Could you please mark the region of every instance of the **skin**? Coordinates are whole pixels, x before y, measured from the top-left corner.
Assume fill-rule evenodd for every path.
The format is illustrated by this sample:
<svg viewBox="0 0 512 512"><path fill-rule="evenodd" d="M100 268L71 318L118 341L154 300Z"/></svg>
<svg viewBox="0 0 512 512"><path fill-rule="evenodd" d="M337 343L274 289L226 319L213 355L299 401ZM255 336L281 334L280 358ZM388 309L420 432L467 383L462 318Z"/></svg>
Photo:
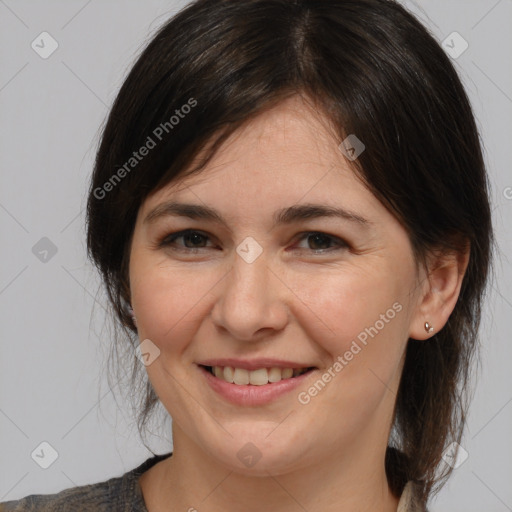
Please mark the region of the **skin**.
<svg viewBox="0 0 512 512"><path fill-rule="evenodd" d="M416 266L407 232L355 176L324 119L297 96L252 120L236 132L199 175L176 181L148 197L138 212L131 248L129 271L132 306L136 315L140 340L150 339L161 353L146 369L155 391L173 419L174 456L150 468L139 480L149 512L174 510L317 511L396 511L399 502L387 485L384 461L406 344L431 337L424 329L425 320L440 331L456 304L468 255L444 255L431 260L430 274ZM229 404L209 387L195 363L211 357L282 358L318 367L303 386L263 406L249 407ZM402 308L306 406L296 399L328 370L366 327L372 326L397 302ZM307 202L346 208L370 221L368 227L340 218L319 218L273 227L272 215L278 209ZM147 224L144 219L152 209L169 199L213 207L226 219L227 227L215 222L168 216ZM235 250L247 236L254 238L264 251L253 263L247 263ZM238 459L237 452L249 441L261 452L261 459L249 469ZM197 229L203 237L177 239L172 246L160 247L157 242L182 229ZM320 232L332 236L317 241L303 232Z"/></svg>

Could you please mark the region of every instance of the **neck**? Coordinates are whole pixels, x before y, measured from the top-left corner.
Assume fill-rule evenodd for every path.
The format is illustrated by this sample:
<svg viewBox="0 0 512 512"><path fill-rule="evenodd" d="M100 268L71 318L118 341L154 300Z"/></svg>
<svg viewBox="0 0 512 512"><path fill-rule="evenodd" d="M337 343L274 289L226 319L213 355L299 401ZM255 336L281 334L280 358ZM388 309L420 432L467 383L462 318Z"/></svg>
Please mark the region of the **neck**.
<svg viewBox="0 0 512 512"><path fill-rule="evenodd" d="M389 491L384 464L384 452L378 453L374 446L367 448L363 446L356 447L348 454L330 454L329 459L322 460L315 466L300 467L284 474L263 476L250 476L238 473L222 465L202 450L173 423L174 450L172 457L157 464L141 477L140 482L149 512L174 510L219 512L227 510L243 510L247 512L258 512L262 510L278 510L284 512L303 510L310 512L360 512L365 511L396 512L399 500Z"/></svg>

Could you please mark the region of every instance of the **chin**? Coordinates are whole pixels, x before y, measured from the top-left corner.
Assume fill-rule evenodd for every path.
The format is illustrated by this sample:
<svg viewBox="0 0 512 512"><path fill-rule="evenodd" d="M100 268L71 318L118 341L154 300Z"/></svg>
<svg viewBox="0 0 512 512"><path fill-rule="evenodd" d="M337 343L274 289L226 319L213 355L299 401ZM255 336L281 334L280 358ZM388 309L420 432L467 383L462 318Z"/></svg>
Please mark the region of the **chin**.
<svg viewBox="0 0 512 512"><path fill-rule="evenodd" d="M304 465L303 453L304 449L303 444L297 440L293 441L291 436L281 440L277 435L273 440L265 433L260 432L253 436L254 441L250 441L251 435L229 438L226 443L221 446L211 447L208 450L212 457L229 470L245 476L267 477L273 475L285 474Z"/></svg>

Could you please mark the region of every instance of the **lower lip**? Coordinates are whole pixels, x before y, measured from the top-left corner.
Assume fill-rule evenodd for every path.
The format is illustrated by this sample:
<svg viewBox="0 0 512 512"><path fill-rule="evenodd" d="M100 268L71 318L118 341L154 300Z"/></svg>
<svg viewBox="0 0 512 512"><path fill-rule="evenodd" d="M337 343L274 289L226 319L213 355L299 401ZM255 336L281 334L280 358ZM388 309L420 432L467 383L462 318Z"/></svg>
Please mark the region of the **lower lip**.
<svg viewBox="0 0 512 512"><path fill-rule="evenodd" d="M199 369L206 379L211 388L228 401L234 404L239 405L253 406L266 404L293 390L302 384L315 370L311 370L299 376L285 379L278 382L261 385L239 385L227 382L222 379L216 377L204 367L198 365Z"/></svg>

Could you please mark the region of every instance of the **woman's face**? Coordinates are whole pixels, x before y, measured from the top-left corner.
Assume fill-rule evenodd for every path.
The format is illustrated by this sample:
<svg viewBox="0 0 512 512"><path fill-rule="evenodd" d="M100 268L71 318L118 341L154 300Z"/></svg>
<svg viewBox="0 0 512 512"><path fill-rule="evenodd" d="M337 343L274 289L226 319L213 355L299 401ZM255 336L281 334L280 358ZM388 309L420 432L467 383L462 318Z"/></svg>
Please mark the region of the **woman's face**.
<svg viewBox="0 0 512 512"><path fill-rule="evenodd" d="M401 370L403 353L416 315L420 288L411 246L404 228L355 177L349 162L318 118L295 97L250 122L226 143L202 173L172 184L149 197L139 210L131 250L129 274L133 306L141 342L150 382L173 420L175 451L186 442L204 456L233 470L249 474L280 474L343 457L353 465L371 451L381 459L386 447ZM290 368L313 368L296 378ZM327 208L346 212L339 215L320 215ZM200 366L217 366L216 377ZM172 234L185 230L194 232L170 239ZM225 382L233 373L237 384ZM195 205L180 210L175 204Z"/></svg>

